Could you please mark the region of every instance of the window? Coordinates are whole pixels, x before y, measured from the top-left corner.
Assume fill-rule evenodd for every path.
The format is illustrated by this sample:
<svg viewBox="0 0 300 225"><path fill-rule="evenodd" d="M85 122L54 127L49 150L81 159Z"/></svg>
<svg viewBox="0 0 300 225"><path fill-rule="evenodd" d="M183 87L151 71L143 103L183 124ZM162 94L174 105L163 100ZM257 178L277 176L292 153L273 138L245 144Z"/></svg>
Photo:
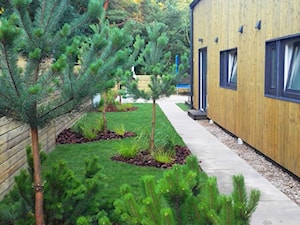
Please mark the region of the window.
<svg viewBox="0 0 300 225"><path fill-rule="evenodd" d="M220 86L225 88L236 89L237 89L237 49L230 49L232 50L222 51L220 54Z"/></svg>
<svg viewBox="0 0 300 225"><path fill-rule="evenodd" d="M296 37L283 38L272 41L266 43L266 52L265 87L265 95L271 97L300 102L300 36Z"/></svg>

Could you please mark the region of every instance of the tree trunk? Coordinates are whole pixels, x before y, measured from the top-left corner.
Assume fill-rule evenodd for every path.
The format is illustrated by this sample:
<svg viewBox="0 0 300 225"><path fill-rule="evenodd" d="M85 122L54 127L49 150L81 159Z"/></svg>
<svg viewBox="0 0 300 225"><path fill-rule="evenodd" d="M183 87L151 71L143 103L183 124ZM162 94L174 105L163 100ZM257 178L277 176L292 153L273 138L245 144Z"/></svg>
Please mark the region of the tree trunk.
<svg viewBox="0 0 300 225"><path fill-rule="evenodd" d="M35 201L35 215L36 225L45 225L43 211L43 183L41 175L41 165L39 149L38 133L38 129L37 126L32 125L31 128L32 149L33 160L34 174L34 181Z"/></svg>
<svg viewBox="0 0 300 225"><path fill-rule="evenodd" d="M121 92L121 85L119 81L117 81L118 92L119 102L120 106L122 103L122 96L120 92Z"/></svg>
<svg viewBox="0 0 300 225"><path fill-rule="evenodd" d="M107 99L107 92L106 90L103 94L103 101L104 99L103 103L104 102L102 114L103 124L103 129L104 135L107 135L108 131L107 130L107 120L106 115Z"/></svg>
<svg viewBox="0 0 300 225"><path fill-rule="evenodd" d="M106 10L108 9L109 1L110 0L105 0L103 7L105 11Z"/></svg>
<svg viewBox="0 0 300 225"><path fill-rule="evenodd" d="M150 140L150 151L151 153L154 152L154 146L155 148L154 144L155 136L155 131L156 115L156 102L157 101L153 100L152 105L152 128Z"/></svg>

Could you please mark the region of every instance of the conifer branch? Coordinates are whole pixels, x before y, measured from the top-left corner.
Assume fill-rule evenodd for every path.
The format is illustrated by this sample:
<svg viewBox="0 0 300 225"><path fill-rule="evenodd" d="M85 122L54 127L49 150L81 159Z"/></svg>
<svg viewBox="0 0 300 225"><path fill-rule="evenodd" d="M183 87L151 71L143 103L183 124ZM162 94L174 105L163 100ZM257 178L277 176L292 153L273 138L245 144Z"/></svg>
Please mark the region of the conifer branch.
<svg viewBox="0 0 300 225"><path fill-rule="evenodd" d="M15 100L10 98L6 95L1 92L0 91L0 96L1 96L6 99L9 103L13 104L15 101ZM5 109L1 109L1 113L2 111L4 116L4 111L10 110L6 108Z"/></svg>
<svg viewBox="0 0 300 225"><path fill-rule="evenodd" d="M14 88L16 95L17 93L17 95L19 99L20 95L16 81L14 77L13 71L12 69L12 65L11 67L10 62L8 58L9 58L8 55L8 50L6 45L3 45L4 52L4 56L6 67L8 71L8 73L12 81L13 85L13 90Z"/></svg>
<svg viewBox="0 0 300 225"><path fill-rule="evenodd" d="M61 108L65 108L65 106L75 100L73 96L71 97L66 100L62 102L58 105L49 109L48 111L43 114L38 117L40 117L40 121L44 121L45 117L46 119L48 115L54 112L59 110ZM63 114L65 114L65 112L60 113ZM56 115L58 116L61 114Z"/></svg>
<svg viewBox="0 0 300 225"><path fill-rule="evenodd" d="M54 19L55 21L55 18L52 18L51 15L53 15L54 10L57 6L57 0L52 6L50 10L50 12L46 22L44 26L45 32L47 30L50 23L50 20ZM41 17L44 18L44 16Z"/></svg>
<svg viewBox="0 0 300 225"><path fill-rule="evenodd" d="M20 19L21 24L28 38L35 47L36 43L34 39L33 40L32 32L30 28L32 28L32 22L28 13L27 10L23 10L24 14L18 9L15 10L18 12Z"/></svg>
<svg viewBox="0 0 300 225"><path fill-rule="evenodd" d="M41 16L41 21L40 25L42 26L43 25L43 21L45 12L46 4L46 0L44 0L41 7L42 12L40 13L42 13Z"/></svg>

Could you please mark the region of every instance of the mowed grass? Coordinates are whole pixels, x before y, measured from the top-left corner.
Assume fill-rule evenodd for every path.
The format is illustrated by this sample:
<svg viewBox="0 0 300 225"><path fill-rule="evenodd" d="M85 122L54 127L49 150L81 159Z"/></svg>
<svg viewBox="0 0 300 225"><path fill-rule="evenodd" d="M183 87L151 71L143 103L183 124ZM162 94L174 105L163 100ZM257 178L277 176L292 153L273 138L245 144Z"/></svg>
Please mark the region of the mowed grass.
<svg viewBox="0 0 300 225"><path fill-rule="evenodd" d="M57 145L55 150L48 154L48 158L43 164L43 172L46 172L51 166L51 164L59 160L65 161L68 168L74 171L77 177L82 179L84 175L85 160L97 157L100 165L102 166L102 170L101 170L105 177L103 180L103 188L100 195L102 199L106 199L106 202L111 203L120 195L120 188L122 184L130 184L138 194L141 190L141 183L140 178L145 175L152 175L159 179L162 175L164 170L162 169L147 167L141 167L111 160L111 157L117 154L120 145L130 145L134 138L124 138L126 139L101 141L82 144L71 144ZM112 112L107 114L108 122L108 128L112 129L123 124L126 130L135 132L138 135L146 131L150 132L151 128L152 104L146 103L133 104L138 107L138 110L127 112ZM184 144L181 138L176 132L157 104L156 139L157 143L163 138L163 134L167 133L175 137L176 144L180 145L184 145ZM98 113L100 118L102 113Z"/></svg>
<svg viewBox="0 0 300 225"><path fill-rule="evenodd" d="M190 108L191 107L187 104L183 103L176 103L176 105L184 111L188 111Z"/></svg>

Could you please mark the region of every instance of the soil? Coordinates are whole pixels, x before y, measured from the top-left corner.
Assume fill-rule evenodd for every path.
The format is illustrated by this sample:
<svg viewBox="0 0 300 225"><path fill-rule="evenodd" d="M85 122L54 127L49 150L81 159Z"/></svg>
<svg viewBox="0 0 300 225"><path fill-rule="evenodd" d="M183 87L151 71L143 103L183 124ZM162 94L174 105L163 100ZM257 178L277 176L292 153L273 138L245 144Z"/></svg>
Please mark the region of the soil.
<svg viewBox="0 0 300 225"><path fill-rule="evenodd" d="M102 140L121 139L129 137L133 137L137 135L133 132L126 131L124 135L121 135L117 134L113 131L108 131L107 135L106 135L102 132L98 132L97 136L95 138L91 139L86 138L81 135L81 134L74 132L69 128L67 129L65 129L57 136L56 141L57 144L67 144L84 143L98 141Z"/></svg>
<svg viewBox="0 0 300 225"><path fill-rule="evenodd" d="M137 110L137 107L133 106L121 109L123 110L121 111L119 111L119 110L115 104L108 104L106 107L106 112L125 112Z"/></svg>
<svg viewBox="0 0 300 225"><path fill-rule="evenodd" d="M185 146L181 146L175 145L175 150L176 154L172 162L168 163L162 163L155 160L148 151L143 151L139 153L136 157L132 158L126 158L120 155L119 155L112 157L112 160L120 161L123 162L136 165L139 166L153 167L165 169L167 168L171 168L173 164L185 164L185 160L187 156L191 155L191 154L190 150L186 147Z"/></svg>
<svg viewBox="0 0 300 225"><path fill-rule="evenodd" d="M173 166L171 165L178 164L184 164L187 156L191 154L190 150L186 147L177 145L175 148L176 155L171 163L161 163L152 158L151 154L147 151L143 151L138 154L135 158L125 158L119 155L112 157L112 160L119 161L140 166L154 167L161 168L169 168ZM56 141L57 144L67 144L84 143L104 140L119 139L127 138L136 136L137 135L133 132L126 131L124 135L119 135L112 131L108 131L108 134L105 136L103 132L99 132L96 137L97 138L92 139L88 139L77 133L73 131L69 128L64 130L57 136Z"/></svg>

